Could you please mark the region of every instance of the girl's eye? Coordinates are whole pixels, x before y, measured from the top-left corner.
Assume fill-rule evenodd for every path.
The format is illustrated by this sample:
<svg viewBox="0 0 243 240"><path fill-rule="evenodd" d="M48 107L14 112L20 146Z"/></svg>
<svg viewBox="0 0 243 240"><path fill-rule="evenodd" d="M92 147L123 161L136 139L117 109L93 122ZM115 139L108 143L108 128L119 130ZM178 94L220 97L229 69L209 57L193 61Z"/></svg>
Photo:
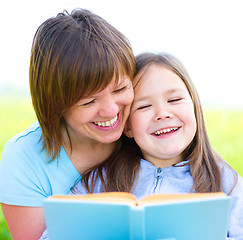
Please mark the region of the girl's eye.
<svg viewBox="0 0 243 240"><path fill-rule="evenodd" d="M123 87L118 89L113 92L115 93L120 93L126 90L127 88L127 86L125 86Z"/></svg>
<svg viewBox="0 0 243 240"><path fill-rule="evenodd" d="M152 105L144 105L142 106L137 108L137 110L141 110L149 107Z"/></svg>
<svg viewBox="0 0 243 240"><path fill-rule="evenodd" d="M175 98L168 100L168 103L175 103L181 101L179 100L183 100L180 98Z"/></svg>

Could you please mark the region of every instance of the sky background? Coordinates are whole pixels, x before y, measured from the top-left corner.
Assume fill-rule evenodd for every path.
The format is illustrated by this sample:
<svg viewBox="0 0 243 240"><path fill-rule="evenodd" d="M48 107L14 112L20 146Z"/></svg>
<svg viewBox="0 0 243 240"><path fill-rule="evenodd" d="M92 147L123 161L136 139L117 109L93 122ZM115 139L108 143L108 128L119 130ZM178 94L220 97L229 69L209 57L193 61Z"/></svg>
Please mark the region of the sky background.
<svg viewBox="0 0 243 240"><path fill-rule="evenodd" d="M135 55L145 51L160 52L168 52L176 56L186 67L199 93L203 106L208 107L233 108L243 108L243 98L242 94L243 82L243 13L243 4L241 0L206 0L202 1L192 0L152 0L148 1L134 0L119 1L115 0L44 0L40 1L26 0L5 1L1 2L0 27L0 96L10 90L14 90L20 93L24 92L28 95L29 91L28 74L30 51L33 37L38 26L48 18L64 10L70 11L75 8L86 8L102 17L126 35L132 45Z"/></svg>

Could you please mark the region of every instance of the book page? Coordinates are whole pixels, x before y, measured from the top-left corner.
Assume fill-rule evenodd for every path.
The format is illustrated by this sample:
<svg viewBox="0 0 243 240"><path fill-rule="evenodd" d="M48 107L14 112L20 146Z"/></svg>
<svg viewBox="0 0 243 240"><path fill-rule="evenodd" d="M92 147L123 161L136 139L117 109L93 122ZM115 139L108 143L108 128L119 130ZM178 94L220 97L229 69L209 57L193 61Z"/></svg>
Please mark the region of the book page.
<svg viewBox="0 0 243 240"><path fill-rule="evenodd" d="M55 195L48 198L53 199L74 200L87 201L104 202L121 203L125 203L136 204L136 198L133 194L125 192L106 192L104 193L87 194L81 195Z"/></svg>
<svg viewBox="0 0 243 240"><path fill-rule="evenodd" d="M138 201L139 206L140 205L144 205L154 203L156 204L157 203L163 202L188 201L195 199L209 198L226 197L226 194L222 192L218 192L216 193L197 193L179 194L155 194L147 196Z"/></svg>

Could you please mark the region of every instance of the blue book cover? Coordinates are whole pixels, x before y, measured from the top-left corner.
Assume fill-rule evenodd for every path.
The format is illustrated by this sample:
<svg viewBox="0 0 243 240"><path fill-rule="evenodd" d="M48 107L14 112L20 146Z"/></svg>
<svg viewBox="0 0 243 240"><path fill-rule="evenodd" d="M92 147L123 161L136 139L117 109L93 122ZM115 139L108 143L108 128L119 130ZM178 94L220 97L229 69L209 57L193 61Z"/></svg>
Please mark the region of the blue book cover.
<svg viewBox="0 0 243 240"><path fill-rule="evenodd" d="M45 217L50 240L64 240L80 239L91 240L95 239L104 240L114 239L131 240L225 240L227 233L227 224L230 206L230 198L223 193L204 193L182 194L155 194L144 198L139 201L130 193L112 192L114 193L107 193L80 195L54 196L47 198L44 203Z"/></svg>

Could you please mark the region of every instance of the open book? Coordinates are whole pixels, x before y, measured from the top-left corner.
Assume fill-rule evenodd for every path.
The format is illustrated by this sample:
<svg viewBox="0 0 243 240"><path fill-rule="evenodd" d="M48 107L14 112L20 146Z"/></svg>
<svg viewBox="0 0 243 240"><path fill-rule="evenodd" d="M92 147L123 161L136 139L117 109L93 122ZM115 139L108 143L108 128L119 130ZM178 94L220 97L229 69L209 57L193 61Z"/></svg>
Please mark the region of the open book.
<svg viewBox="0 0 243 240"><path fill-rule="evenodd" d="M105 193L81 195L68 195L52 196L46 199L44 203L45 217L50 240L93 239L105 240L112 239L132 240L136 239L141 240L201 240L225 240L227 233L227 225L230 203L230 198L223 193L163 194L154 194L137 201L134 195L129 193L115 192L110 193Z"/></svg>

